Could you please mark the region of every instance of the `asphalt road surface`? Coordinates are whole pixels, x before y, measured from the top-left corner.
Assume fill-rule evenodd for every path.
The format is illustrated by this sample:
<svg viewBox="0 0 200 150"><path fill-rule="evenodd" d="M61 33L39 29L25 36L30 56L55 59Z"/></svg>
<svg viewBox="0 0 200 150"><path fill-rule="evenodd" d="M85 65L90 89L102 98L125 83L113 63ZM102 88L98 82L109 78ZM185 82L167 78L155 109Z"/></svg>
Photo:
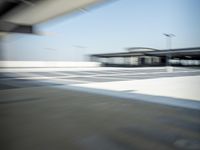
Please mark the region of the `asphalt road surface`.
<svg viewBox="0 0 200 150"><path fill-rule="evenodd" d="M58 88L59 84L48 82L43 82L43 79L37 80L19 79L19 77L9 75L5 73L1 75L0 106L0 150L200 150L200 110L190 109L145 102L134 99L126 99L89 93ZM57 75L68 73L68 75L73 72L56 72ZM79 72L83 77L87 72ZM122 70L123 74L129 70ZM114 71L107 71L107 75ZM50 75L46 72L45 76Z"/></svg>

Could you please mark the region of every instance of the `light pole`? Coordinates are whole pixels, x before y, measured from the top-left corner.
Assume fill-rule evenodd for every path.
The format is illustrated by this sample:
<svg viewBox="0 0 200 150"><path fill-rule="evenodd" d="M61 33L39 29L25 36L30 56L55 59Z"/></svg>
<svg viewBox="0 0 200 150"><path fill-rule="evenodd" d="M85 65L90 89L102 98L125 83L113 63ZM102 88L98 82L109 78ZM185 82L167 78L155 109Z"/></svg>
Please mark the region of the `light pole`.
<svg viewBox="0 0 200 150"><path fill-rule="evenodd" d="M163 34L166 38L166 48L169 50L171 50L172 44L172 37L175 37L175 35L170 33L170 34L165 33ZM170 66L171 53L170 55L170 53L166 55L166 66Z"/></svg>

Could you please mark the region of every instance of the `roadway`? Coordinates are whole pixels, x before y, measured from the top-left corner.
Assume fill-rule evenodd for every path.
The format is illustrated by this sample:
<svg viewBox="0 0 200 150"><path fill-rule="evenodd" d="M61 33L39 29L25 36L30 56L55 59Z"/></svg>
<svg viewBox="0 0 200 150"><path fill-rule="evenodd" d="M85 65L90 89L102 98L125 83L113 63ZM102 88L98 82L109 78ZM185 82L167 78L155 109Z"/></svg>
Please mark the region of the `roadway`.
<svg viewBox="0 0 200 150"><path fill-rule="evenodd" d="M200 109L195 109L151 102L142 101L137 97L124 97L98 92L100 87L94 92L90 92L95 84L104 84L111 85L121 82L143 81L155 79L165 80L167 78L195 78L200 76L199 70L180 68L174 68L174 72L166 72L165 68L139 69L119 68L121 69L91 69L81 70L75 69L59 69L55 71L42 69L32 69L32 71L23 70L19 71L1 71L0 81L0 114L1 118L0 129L0 149L7 150L33 150L37 149L60 150L68 149L73 150L134 150L132 149L141 150L157 149L168 150L180 150L184 149L192 150L196 150L200 148ZM110 91L118 93L123 94L119 91ZM193 100L189 100L188 103L193 102ZM109 90L103 87L105 91ZM199 104L198 100L195 104Z"/></svg>

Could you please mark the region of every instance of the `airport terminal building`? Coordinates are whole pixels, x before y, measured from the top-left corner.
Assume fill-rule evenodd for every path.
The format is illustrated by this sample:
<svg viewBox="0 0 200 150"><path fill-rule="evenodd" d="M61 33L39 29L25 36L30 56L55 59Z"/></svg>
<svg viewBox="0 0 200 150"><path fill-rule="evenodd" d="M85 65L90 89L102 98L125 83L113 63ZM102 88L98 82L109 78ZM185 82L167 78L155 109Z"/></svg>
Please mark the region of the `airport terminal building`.
<svg viewBox="0 0 200 150"><path fill-rule="evenodd" d="M186 66L200 66L200 47L185 48L166 50L160 50L151 48L139 47L133 47L127 49L127 52L112 53L96 54L91 55L90 58L93 61L101 62L103 66L117 66L125 67L144 66L163 66L167 65Z"/></svg>

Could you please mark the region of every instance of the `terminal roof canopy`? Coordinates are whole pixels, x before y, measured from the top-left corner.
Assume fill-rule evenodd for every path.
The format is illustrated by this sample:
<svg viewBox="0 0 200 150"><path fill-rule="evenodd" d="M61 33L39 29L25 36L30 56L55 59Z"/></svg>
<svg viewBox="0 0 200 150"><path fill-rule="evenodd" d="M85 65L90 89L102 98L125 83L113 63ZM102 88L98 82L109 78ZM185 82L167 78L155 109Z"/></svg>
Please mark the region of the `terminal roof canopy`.
<svg viewBox="0 0 200 150"><path fill-rule="evenodd" d="M193 47L191 48L181 48L177 49L165 50L160 51L148 52L147 55L164 57L168 55L169 55L173 57L182 58L191 58L200 60L200 47Z"/></svg>
<svg viewBox="0 0 200 150"><path fill-rule="evenodd" d="M167 50L160 50L149 48L143 48L133 47L135 48L130 48L128 52L113 53L97 54L92 55L90 56L98 57L102 57L106 58L113 57L123 57L140 56L152 56L165 57L170 55L171 56L177 58L185 58L190 59L188 58L196 59L200 60L200 47L184 48L175 49Z"/></svg>
<svg viewBox="0 0 200 150"><path fill-rule="evenodd" d="M131 47L126 49L130 52L136 52L134 51L140 52L144 52L153 51L157 51L157 49L150 48L144 47Z"/></svg>
<svg viewBox="0 0 200 150"><path fill-rule="evenodd" d="M110 53L100 54L95 54L91 56L98 57L109 57L107 58L112 57L123 57L138 56L143 56L145 53L154 51L158 51L157 49L142 47L130 47L132 48L127 48L125 49L129 52Z"/></svg>

